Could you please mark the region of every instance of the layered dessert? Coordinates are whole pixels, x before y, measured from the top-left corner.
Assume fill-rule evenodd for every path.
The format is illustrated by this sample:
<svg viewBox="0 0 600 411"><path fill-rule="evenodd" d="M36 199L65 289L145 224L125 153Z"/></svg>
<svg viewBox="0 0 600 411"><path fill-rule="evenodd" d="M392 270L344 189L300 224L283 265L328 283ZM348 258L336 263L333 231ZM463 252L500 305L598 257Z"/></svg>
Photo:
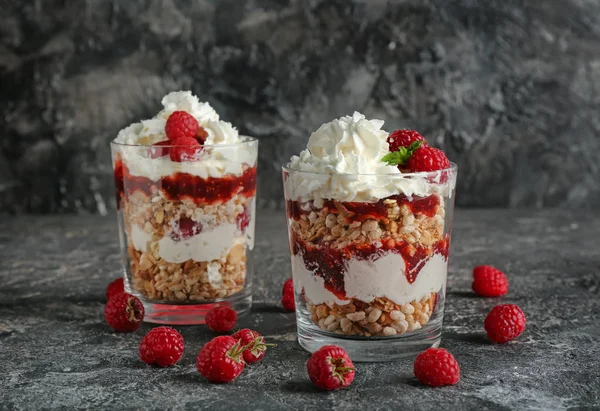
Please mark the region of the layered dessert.
<svg viewBox="0 0 600 411"><path fill-rule="evenodd" d="M304 304L312 323L319 328L338 334L362 336L392 336L418 330L429 322L436 310L440 293L444 294L447 272L450 227L446 224L446 209L452 206L456 172L442 151L429 146L422 136L411 130L398 130L390 135L382 129L383 121L366 119L360 112L323 125L311 135L306 150L293 157L284 171L284 181L294 284L300 306Z"/></svg>
<svg viewBox="0 0 600 411"><path fill-rule="evenodd" d="M122 214L125 239L131 274L130 285L134 291L149 300L160 302L199 302L223 299L241 291L245 284L247 255L254 245L254 228L257 145L256 140L241 136L231 124L222 120L212 107L187 91L170 93L162 99L163 108L155 117L131 125L120 131L112 146L117 205Z"/></svg>

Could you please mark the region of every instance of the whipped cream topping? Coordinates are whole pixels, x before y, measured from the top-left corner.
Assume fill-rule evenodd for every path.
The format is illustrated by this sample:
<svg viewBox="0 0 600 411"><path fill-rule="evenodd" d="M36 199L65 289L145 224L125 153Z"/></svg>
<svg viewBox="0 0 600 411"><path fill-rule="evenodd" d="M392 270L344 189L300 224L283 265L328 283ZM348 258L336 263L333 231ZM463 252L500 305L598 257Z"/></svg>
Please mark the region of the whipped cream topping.
<svg viewBox="0 0 600 411"><path fill-rule="evenodd" d="M114 142L128 145L119 148L119 152L130 173L135 176L143 176L155 181L178 172L194 175L204 178L212 177L218 178L228 174L238 175L243 173L244 165L252 167L256 164L257 152L257 142L249 142L247 137L240 136L236 128L230 123L220 120L216 111L207 103L201 102L188 90L168 93L162 100L163 109L154 117L131 125L120 131ZM205 130L208 134L204 149L196 161L184 162L172 162L168 155L155 158L150 158L150 150L147 146L166 140L165 127L167 119L175 111L185 111L192 115Z"/></svg>
<svg viewBox="0 0 600 411"><path fill-rule="evenodd" d="M372 202L396 194L403 193L409 196L413 195L424 196L437 193L447 196L451 194L455 184L455 176L449 176L449 183L441 184L441 172L437 177L429 173L426 177L415 174L402 174L398 167L386 165L381 159L390 152L387 141L388 133L381 129L385 121L380 120L367 120L363 114L356 112L351 116L345 116L323 125L310 136L307 149L291 159L287 167L293 170L285 181L286 193L289 199L305 201L320 199L336 199L342 201L355 201Z"/></svg>
<svg viewBox="0 0 600 411"><path fill-rule="evenodd" d="M189 91L180 91L176 92L172 92L163 97L161 103L164 108L158 115L166 120L174 111L185 111L194 116L201 126L208 121L219 121L219 116L215 110L211 107L209 103L203 102L199 102L198 98Z"/></svg>
<svg viewBox="0 0 600 411"><path fill-rule="evenodd" d="M203 127L207 131L208 135L205 142L206 145L231 144L239 143L240 139L237 129L232 126L232 124L224 121L219 120L217 121L210 121L206 123Z"/></svg>
<svg viewBox="0 0 600 411"><path fill-rule="evenodd" d="M378 173L397 174L401 173L397 167L387 165L381 161L382 157L390 152L386 141L388 133L381 129L385 121L380 120L367 120L364 115L356 112L351 116L345 116L323 125L310 136L306 150L302 151L299 156L293 156L290 163L290 167L298 170L322 173L347 174L374 174Z"/></svg>
<svg viewBox="0 0 600 411"><path fill-rule="evenodd" d="M178 91L167 94L161 101L163 108L154 118L132 124L119 132L115 141L120 143L134 145L150 145L167 139L165 132L166 121L174 111L185 111L194 117L207 132L208 136L205 142L206 145L227 144L236 144L240 139L238 131L230 123L220 120L219 116L209 103L199 101L197 96L192 95L191 91Z"/></svg>

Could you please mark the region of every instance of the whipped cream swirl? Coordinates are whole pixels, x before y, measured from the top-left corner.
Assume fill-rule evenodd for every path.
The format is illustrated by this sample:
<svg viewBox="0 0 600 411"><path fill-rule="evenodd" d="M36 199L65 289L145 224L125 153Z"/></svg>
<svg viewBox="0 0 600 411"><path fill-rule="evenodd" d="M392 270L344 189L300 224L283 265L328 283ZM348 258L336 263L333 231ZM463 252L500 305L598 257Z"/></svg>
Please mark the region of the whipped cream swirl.
<svg viewBox="0 0 600 411"><path fill-rule="evenodd" d="M387 141L388 133L382 129L384 120L367 120L363 114L356 112L351 116L345 116L322 125L310 136L307 148L297 156L291 156L288 168L293 170L287 177L285 182L286 194L289 199L302 201L328 199L335 199L341 201L373 202L397 194L425 196L435 193L449 195L452 190L448 184L436 184L436 178L401 173L397 166L387 166L381 159L390 152ZM455 177L451 177L450 182L453 189L455 182Z"/></svg>
<svg viewBox="0 0 600 411"><path fill-rule="evenodd" d="M166 121L174 111L185 111L194 117L207 132L208 136L205 142L206 145L231 144L239 143L240 139L237 129L227 122L220 120L218 113L208 103L199 101L198 97L193 95L190 91L178 91L167 94L162 100L163 109L153 118L132 124L119 132L115 141L123 144L140 145L150 145L167 139L165 132Z"/></svg>
<svg viewBox="0 0 600 411"><path fill-rule="evenodd" d="M310 136L307 149L302 151L299 156L292 156L289 167L300 170L323 173L348 174L374 174L378 173L397 174L401 173L397 167L387 165L381 161L382 157L389 153L387 140L388 133L381 129L385 121L380 120L367 120L364 115L356 112L351 116L345 116L323 125Z"/></svg>
<svg viewBox="0 0 600 411"><path fill-rule="evenodd" d="M161 101L163 108L155 117L130 125L119 132L115 140L116 143L125 144L117 149L119 154L133 176L143 176L155 181L177 172L195 175L204 178L213 177L218 178L228 174L241 175L246 165L252 167L256 164L257 152L257 146L256 141L250 143L248 138L240 136L236 128L230 123L220 120L216 111L208 103L202 102L188 90L168 93ZM185 111L192 115L205 130L208 134L205 143L205 147L197 161L185 162L172 162L168 155L152 159L148 146L166 140L165 127L167 119L174 111ZM231 145L246 142L248 144Z"/></svg>

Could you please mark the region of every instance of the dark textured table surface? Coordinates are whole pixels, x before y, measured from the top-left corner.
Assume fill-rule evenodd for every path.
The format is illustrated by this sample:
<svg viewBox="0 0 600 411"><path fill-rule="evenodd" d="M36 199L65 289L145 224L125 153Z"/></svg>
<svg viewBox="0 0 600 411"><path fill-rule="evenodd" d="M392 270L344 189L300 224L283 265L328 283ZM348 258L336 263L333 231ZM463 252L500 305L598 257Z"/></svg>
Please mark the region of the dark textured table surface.
<svg viewBox="0 0 600 411"><path fill-rule="evenodd" d="M412 361L357 365L357 378L349 389L328 394L313 389L304 369L308 356L295 341L295 315L282 312L278 303L281 282L291 274L283 213L264 212L259 216L254 310L240 325L254 327L278 346L270 350L262 363L247 368L237 380L228 385L210 385L195 371L195 355L212 336L203 326L179 327L186 340L186 352L175 368L163 369L149 368L138 359L137 347L149 324L134 334L115 334L103 323L104 286L120 271L115 218L59 216L39 217L0 217L0 409L80 408L133 409L373 409L471 409L475 410L536 409L600 409L600 253L596 239L600 229L600 215L562 211L457 210L455 221L448 288L449 294L442 345L454 353L462 368L462 379L457 386L434 389L421 386L412 376ZM482 332L483 319L493 305L502 301L520 304L528 317L527 331L516 341L502 346L489 343ZM511 290L504 299L483 299L474 297L470 290L471 268L482 263L497 265L509 273Z"/></svg>

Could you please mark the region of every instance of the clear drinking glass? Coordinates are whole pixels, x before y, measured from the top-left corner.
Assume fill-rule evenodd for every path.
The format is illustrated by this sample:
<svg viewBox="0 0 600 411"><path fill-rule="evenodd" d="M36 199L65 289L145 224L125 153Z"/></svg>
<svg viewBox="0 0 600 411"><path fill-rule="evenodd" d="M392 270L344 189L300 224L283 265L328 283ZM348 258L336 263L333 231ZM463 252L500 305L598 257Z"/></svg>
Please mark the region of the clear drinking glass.
<svg viewBox="0 0 600 411"><path fill-rule="evenodd" d="M252 288L256 181L257 139L244 136L238 144L205 146L199 151L193 153L193 161L172 162L169 153L173 150L190 150L172 145L151 146L111 143L118 212L119 231L126 290L140 298L145 307L145 321L166 324L203 324L206 312L216 304L228 304L241 315L250 311L252 300Z"/></svg>
<svg viewBox="0 0 600 411"><path fill-rule="evenodd" d="M345 348L354 361L383 361L412 355L440 343L444 309L449 250L457 171L453 163L449 169L424 173L353 175L303 172L283 166L283 174L296 305L298 337L300 345L312 353L323 345L334 344ZM381 192L381 198L372 198L376 192ZM332 192L336 192L336 198L330 198Z"/></svg>

